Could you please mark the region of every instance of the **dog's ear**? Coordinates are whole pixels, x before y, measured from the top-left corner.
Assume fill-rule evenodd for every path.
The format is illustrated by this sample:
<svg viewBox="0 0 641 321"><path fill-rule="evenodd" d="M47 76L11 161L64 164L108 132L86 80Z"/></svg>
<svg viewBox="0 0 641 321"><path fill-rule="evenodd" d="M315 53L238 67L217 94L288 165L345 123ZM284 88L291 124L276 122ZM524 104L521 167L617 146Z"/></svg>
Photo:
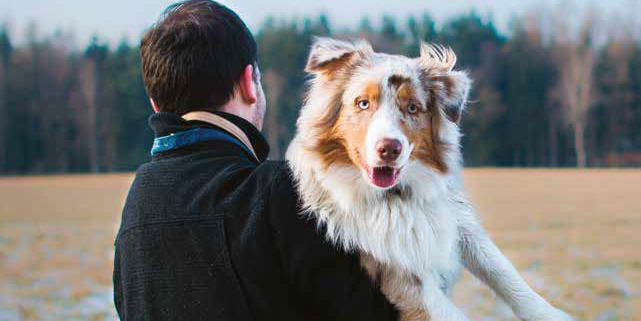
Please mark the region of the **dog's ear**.
<svg viewBox="0 0 641 321"><path fill-rule="evenodd" d="M419 65L422 70L423 75L422 79L424 84L428 90L428 95L434 95L432 102L439 104L450 121L457 123L460 121L461 115L466 103L472 81L466 72L453 70L456 63L456 56L452 49L437 45L431 45L421 42L421 54L419 58Z"/></svg>
<svg viewBox="0 0 641 321"><path fill-rule="evenodd" d="M310 52L306 66L305 71L312 73L330 73L344 67L354 61L365 56L368 52L372 52L371 46L367 43L363 41L352 43L325 37L315 37Z"/></svg>

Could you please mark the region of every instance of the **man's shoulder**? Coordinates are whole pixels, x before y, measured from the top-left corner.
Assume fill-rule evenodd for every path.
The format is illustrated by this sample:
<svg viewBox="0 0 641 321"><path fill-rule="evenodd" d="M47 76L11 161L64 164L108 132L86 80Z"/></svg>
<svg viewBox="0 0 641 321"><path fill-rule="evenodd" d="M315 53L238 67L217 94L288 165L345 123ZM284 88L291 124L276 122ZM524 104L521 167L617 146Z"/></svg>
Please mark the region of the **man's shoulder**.
<svg viewBox="0 0 641 321"><path fill-rule="evenodd" d="M292 170L287 161L265 161L255 171L261 175L269 176L269 182L265 187L265 208L271 219L273 225L282 230L289 228L301 237L304 233L308 237L319 238L316 220L306 212L302 204L302 200L298 191Z"/></svg>
<svg viewBox="0 0 641 321"><path fill-rule="evenodd" d="M282 160L268 160L259 164L256 169L258 171L263 172L267 174L282 174L290 171L289 167L286 161Z"/></svg>
<svg viewBox="0 0 641 321"><path fill-rule="evenodd" d="M284 168L287 166L286 161L282 160L266 160L258 165L256 168L257 171L259 171L267 173L275 173L286 169Z"/></svg>
<svg viewBox="0 0 641 321"><path fill-rule="evenodd" d="M270 161L272 160L261 163L255 170L255 174L265 181L268 182L266 187L270 190L271 197L276 197L276 198L284 196L291 197L297 197L294 180L291 169L286 161Z"/></svg>

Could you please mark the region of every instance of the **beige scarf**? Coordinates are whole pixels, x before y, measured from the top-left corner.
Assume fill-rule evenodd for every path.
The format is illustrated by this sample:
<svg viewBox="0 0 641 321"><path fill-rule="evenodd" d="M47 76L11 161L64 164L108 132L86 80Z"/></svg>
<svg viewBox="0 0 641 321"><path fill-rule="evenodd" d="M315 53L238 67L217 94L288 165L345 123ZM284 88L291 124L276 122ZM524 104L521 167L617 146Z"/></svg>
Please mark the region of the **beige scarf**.
<svg viewBox="0 0 641 321"><path fill-rule="evenodd" d="M209 112L201 111L193 111L183 115L182 118L188 121L195 120L209 123L223 129L231 134L246 146L252 153L256 160L260 161L255 152L251 143L249 139L243 131L237 126L231 122L224 118Z"/></svg>

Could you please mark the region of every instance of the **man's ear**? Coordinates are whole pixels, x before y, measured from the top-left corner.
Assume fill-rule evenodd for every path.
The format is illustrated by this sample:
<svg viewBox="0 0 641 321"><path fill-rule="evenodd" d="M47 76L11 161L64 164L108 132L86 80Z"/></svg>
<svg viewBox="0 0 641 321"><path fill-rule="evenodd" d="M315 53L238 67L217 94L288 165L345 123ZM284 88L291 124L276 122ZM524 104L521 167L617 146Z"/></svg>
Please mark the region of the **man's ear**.
<svg viewBox="0 0 641 321"><path fill-rule="evenodd" d="M246 104L251 105L255 104L258 98L257 96L256 85L254 82L254 73L258 71L255 70L251 64L248 64L241 75L239 86L239 92L243 100Z"/></svg>
<svg viewBox="0 0 641 321"><path fill-rule="evenodd" d="M371 47L367 42L363 41L352 43L325 37L315 37L310 52L306 66L305 71L312 73L331 73L348 65L355 60L364 57L373 51Z"/></svg>
<svg viewBox="0 0 641 321"><path fill-rule="evenodd" d="M152 98L149 98L150 103L155 113L159 113L160 111L158 107Z"/></svg>
<svg viewBox="0 0 641 321"><path fill-rule="evenodd" d="M432 101L437 102L449 120L455 123L459 123L462 112L465 107L472 82L467 73L463 71L453 71L456 61L456 56L452 49L437 45L430 45L425 43L421 43L421 56L418 58L420 67L423 73L423 81L430 94L436 96Z"/></svg>

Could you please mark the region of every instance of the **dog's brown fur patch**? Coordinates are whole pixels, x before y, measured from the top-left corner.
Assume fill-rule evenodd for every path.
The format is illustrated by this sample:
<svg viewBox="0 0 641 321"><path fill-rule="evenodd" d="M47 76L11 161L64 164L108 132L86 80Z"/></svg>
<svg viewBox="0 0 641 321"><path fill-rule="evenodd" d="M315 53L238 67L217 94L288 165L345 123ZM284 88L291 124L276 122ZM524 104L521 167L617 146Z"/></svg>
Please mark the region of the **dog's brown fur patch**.
<svg viewBox="0 0 641 321"><path fill-rule="evenodd" d="M404 321L413 321L430 320L429 314L424 309L416 307L410 310L404 310L402 311L400 319Z"/></svg>
<svg viewBox="0 0 641 321"><path fill-rule="evenodd" d="M340 100L337 96L334 100L334 106L329 106L330 110L325 114L323 118L319 119L314 125L317 135L316 144L310 148L312 152L316 153L321 160L321 162L325 168L329 167L332 164L350 164L350 159L345 148L346 144L345 139L341 136L339 127L338 126L338 120L341 113Z"/></svg>
<svg viewBox="0 0 641 321"><path fill-rule="evenodd" d="M344 106L342 113L338 120L340 134L342 138L346 143L346 149L352 163L364 169L365 165L364 157L365 153L363 149L365 145L366 136L374 113L378 107L382 90L379 82L370 82L365 87L362 94L358 96L355 106ZM364 110L359 109L356 105L360 99L367 99L369 102L369 107Z"/></svg>
<svg viewBox="0 0 641 321"><path fill-rule="evenodd" d="M334 164L350 164L350 158L345 147L346 143L344 139L340 137L335 129L331 129L322 133L323 135L318 137L317 144L313 151L318 154L325 169Z"/></svg>
<svg viewBox="0 0 641 321"><path fill-rule="evenodd" d="M320 71L328 75L332 74L340 69L349 62L354 54L354 52L347 52L336 58L321 62L317 61L315 57L311 57L306 66L305 70L309 72L314 71Z"/></svg>
<svg viewBox="0 0 641 321"><path fill-rule="evenodd" d="M440 140L438 134L442 125L443 118L440 108L440 99L433 87L428 89L427 113L419 113L414 119L414 124L411 128L407 123L403 122L402 127L403 131L410 141L415 147L410 157L417 159L443 173L447 173L448 169L445 160L445 150L448 146Z"/></svg>
<svg viewBox="0 0 641 321"><path fill-rule="evenodd" d="M365 88L364 92L364 96L369 100L371 104L376 105L378 102L380 98L381 90L380 85L376 82L370 82ZM372 105L370 105L370 108L372 108Z"/></svg>
<svg viewBox="0 0 641 321"><path fill-rule="evenodd" d="M334 100L336 105L336 110L332 113L328 113L325 118L319 120L316 124L318 132L317 144L314 146L313 151L318 154L324 167L327 168L333 164L352 164L360 167L364 167L364 151L362 150L369 125L371 121L371 116L377 108L381 93L380 85L376 82L371 82L365 86L362 94L358 96L353 106L342 106L338 95ZM367 99L369 102L369 108L365 110L359 110L357 104L360 99Z"/></svg>
<svg viewBox="0 0 641 321"><path fill-rule="evenodd" d="M410 101L417 101L416 96L416 92L413 86L408 82L406 82L401 85L398 89L398 93L397 95L399 104L399 108L400 108L405 112L406 108Z"/></svg>
<svg viewBox="0 0 641 321"><path fill-rule="evenodd" d="M401 86L402 84L410 82L410 79L404 76L398 75L393 75L388 78L388 83L393 86L397 88Z"/></svg>

